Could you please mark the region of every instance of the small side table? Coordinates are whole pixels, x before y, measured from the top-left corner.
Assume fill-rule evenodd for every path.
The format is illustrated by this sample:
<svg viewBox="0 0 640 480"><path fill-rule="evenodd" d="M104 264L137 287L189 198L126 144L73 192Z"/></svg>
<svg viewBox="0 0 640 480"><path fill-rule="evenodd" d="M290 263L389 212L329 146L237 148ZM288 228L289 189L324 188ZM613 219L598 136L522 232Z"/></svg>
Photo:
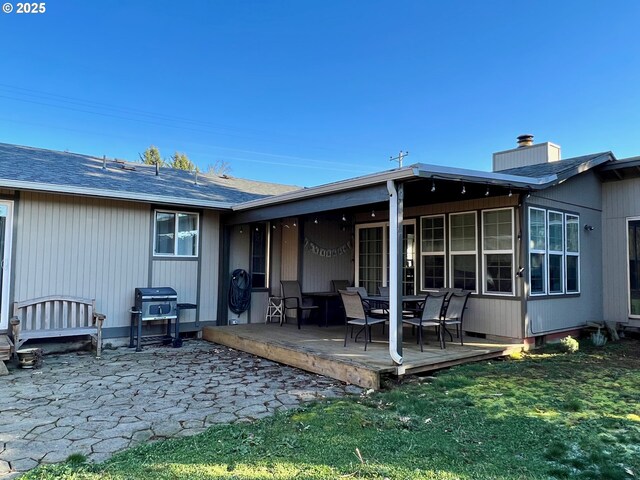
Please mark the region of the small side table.
<svg viewBox="0 0 640 480"><path fill-rule="evenodd" d="M265 317L265 323L271 323L274 319L278 320L280 325L282 325L284 316L283 313L283 301L282 297L271 296L268 300L267 311Z"/></svg>

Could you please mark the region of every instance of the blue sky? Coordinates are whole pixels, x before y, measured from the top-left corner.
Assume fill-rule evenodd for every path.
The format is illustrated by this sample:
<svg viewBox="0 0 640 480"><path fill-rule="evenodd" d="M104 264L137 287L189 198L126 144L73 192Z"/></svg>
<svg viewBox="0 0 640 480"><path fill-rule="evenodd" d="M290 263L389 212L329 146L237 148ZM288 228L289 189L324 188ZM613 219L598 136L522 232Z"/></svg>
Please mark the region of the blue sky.
<svg viewBox="0 0 640 480"><path fill-rule="evenodd" d="M202 168L219 160L229 162L233 176L309 186L392 168L389 157L402 149L411 152L404 164L420 162L489 170L492 152L514 147L517 134L533 133L537 141L552 141L562 145L564 158L611 149L619 158L640 155L640 3L636 1L386 1L101 1L51 0L43 14L15 14L0 14L0 141L134 160L150 144L158 145L163 156L182 151Z"/></svg>

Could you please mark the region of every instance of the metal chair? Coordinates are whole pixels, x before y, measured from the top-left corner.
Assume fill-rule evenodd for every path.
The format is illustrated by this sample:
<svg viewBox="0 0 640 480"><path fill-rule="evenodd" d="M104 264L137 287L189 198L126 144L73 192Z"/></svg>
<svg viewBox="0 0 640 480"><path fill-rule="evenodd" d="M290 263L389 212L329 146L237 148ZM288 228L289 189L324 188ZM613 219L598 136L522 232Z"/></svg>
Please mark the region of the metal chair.
<svg viewBox="0 0 640 480"><path fill-rule="evenodd" d="M286 318L287 311L294 310L296 314L298 330L300 329L303 316L303 314L306 316L310 315L314 312L318 312L319 308L317 305L310 305L306 300L310 300L312 299L303 298L301 291L300 285L298 281L281 281L282 294L284 305L284 313Z"/></svg>
<svg viewBox="0 0 640 480"><path fill-rule="evenodd" d="M455 325L457 335L460 339L460 344L463 345L463 329L462 331L463 316L470 293L471 292L452 292L443 315L442 324L443 328L449 335L453 342L453 337L451 333L446 327L450 325Z"/></svg>
<svg viewBox="0 0 640 480"><path fill-rule="evenodd" d="M423 352L423 327L428 327L432 326L436 328L436 332L440 343L440 349L444 348L444 341L442 329L443 307L447 293L430 293L425 299L420 316L413 318L403 318L403 323L417 327L418 331L418 340L421 352Z"/></svg>
<svg viewBox="0 0 640 480"><path fill-rule="evenodd" d="M345 290L350 287L351 283L349 280L333 280L331 281L332 287L332 291L335 292L339 292L339 290Z"/></svg>
<svg viewBox="0 0 640 480"><path fill-rule="evenodd" d="M367 343L371 343L371 326L377 324L384 324L387 319L380 317L373 317L367 314L361 297L359 293L343 290L339 291L342 300L346 315L344 347L346 347L348 334L348 329L349 325L362 327L361 331L364 330L365 340L365 345L364 350L367 351ZM355 340L357 343L357 338L360 332L356 335Z"/></svg>

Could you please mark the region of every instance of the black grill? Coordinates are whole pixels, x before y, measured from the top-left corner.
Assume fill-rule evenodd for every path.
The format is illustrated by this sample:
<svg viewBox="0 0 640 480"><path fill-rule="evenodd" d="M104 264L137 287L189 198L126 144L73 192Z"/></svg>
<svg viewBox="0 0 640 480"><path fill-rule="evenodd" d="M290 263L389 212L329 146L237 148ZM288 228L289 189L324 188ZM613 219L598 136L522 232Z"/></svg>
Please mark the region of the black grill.
<svg viewBox="0 0 640 480"><path fill-rule="evenodd" d="M160 287L156 288L135 288L135 308L140 314L140 321L165 320L177 319L178 315L177 310L177 293L173 288L167 287Z"/></svg>

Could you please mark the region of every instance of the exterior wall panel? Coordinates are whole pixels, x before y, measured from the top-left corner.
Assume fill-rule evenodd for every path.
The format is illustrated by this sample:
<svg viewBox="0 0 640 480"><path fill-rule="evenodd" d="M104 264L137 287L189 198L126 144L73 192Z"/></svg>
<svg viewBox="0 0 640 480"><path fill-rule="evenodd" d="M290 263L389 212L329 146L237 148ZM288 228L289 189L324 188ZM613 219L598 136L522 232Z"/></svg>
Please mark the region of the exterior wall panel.
<svg viewBox="0 0 640 480"><path fill-rule="evenodd" d="M220 221L218 212L205 211L201 220L201 258L199 310L199 321L217 321L217 306L219 289L218 284L219 255L220 243Z"/></svg>
<svg viewBox="0 0 640 480"><path fill-rule="evenodd" d="M491 335L515 338L522 338L521 305L521 301L513 299L509 300L497 298L483 298L471 297L468 302L464 317L463 330L471 332L483 333Z"/></svg>
<svg viewBox="0 0 640 480"><path fill-rule="evenodd" d="M248 230L248 226L234 226L230 235L230 245L231 243L228 277L226 281L230 282L232 272L237 269L243 269L250 273L250 236ZM239 315L234 313L229 310L228 315L229 322L235 321L238 323L248 323L249 319L249 312L245 312ZM243 233L239 233L242 227Z"/></svg>
<svg viewBox="0 0 640 480"><path fill-rule="evenodd" d="M289 228L283 227L281 245L281 280L298 280L298 269L299 241L298 237L299 233L297 226L293 227L293 223L297 223L297 219L290 218L285 220L284 224L288 225ZM280 292L279 286L273 286L278 288L273 292Z"/></svg>
<svg viewBox="0 0 640 480"><path fill-rule="evenodd" d="M533 336L555 331L583 326L588 322L600 322L604 319L603 294L603 253L602 234L599 230L602 224L602 191L600 182L593 172L588 172L552 188L532 194L526 204L566 212L578 213L580 217L579 235L580 239L580 294L568 296L563 295L529 299L527 303L527 312L525 320L526 336ZM595 231L587 231L583 228L586 224L594 226Z"/></svg>
<svg viewBox="0 0 640 480"><path fill-rule="evenodd" d="M14 248L14 302L50 295L69 295L96 299L97 309L108 316L104 328L129 325L128 310L134 302L134 288L148 284L149 238L149 207L143 204L26 192L22 192L14 225L17 233Z"/></svg>
<svg viewBox="0 0 640 480"><path fill-rule="evenodd" d="M153 260L152 283L152 287L163 287L167 286L175 289L178 297L178 302L193 303L197 303L197 284L198 262L194 261L166 260ZM195 310L188 310L181 313L181 323L185 323L194 322L196 318Z"/></svg>
<svg viewBox="0 0 640 480"><path fill-rule="evenodd" d="M640 326L640 319L629 319L629 284L628 271L627 218L640 216L640 179L630 179L621 181L603 183L603 205L602 234L605 247L602 252L604 292L603 290L604 316L605 321L627 323L634 326Z"/></svg>

